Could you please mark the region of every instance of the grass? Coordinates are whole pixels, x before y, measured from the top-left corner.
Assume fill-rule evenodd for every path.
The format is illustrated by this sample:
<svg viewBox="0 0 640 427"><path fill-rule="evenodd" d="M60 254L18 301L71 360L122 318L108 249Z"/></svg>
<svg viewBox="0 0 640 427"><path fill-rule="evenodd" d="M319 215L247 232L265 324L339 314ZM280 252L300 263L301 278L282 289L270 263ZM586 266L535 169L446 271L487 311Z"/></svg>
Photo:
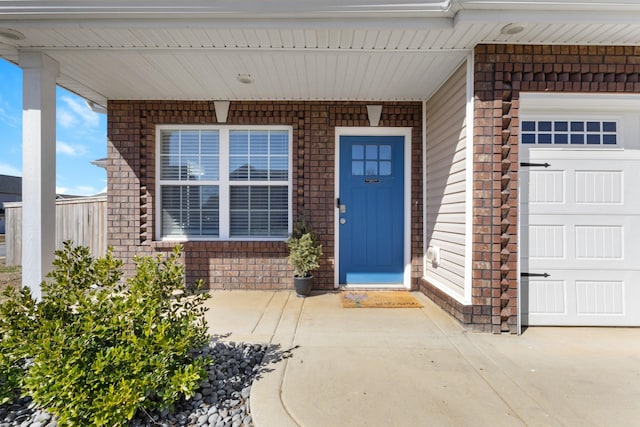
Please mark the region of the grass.
<svg viewBox="0 0 640 427"><path fill-rule="evenodd" d="M20 286L22 278L21 277L21 266L6 266L5 261L6 263L6 258L0 258L0 294L7 286ZM0 244L5 243L5 234L0 234Z"/></svg>
<svg viewBox="0 0 640 427"><path fill-rule="evenodd" d="M20 286L22 278L20 266L5 266L5 259L0 259L0 294L7 286Z"/></svg>

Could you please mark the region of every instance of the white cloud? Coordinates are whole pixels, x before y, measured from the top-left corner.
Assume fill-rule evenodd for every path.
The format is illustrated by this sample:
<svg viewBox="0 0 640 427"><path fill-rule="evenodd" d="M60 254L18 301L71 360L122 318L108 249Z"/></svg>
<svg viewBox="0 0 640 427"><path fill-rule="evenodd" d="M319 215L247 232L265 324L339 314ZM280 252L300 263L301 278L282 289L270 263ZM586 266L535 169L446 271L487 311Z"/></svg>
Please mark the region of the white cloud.
<svg viewBox="0 0 640 427"><path fill-rule="evenodd" d="M21 122L21 111L16 109L17 114L8 113L7 109L11 109L11 105L0 95L0 121L10 127L16 128L20 126Z"/></svg>
<svg viewBox="0 0 640 427"><path fill-rule="evenodd" d="M84 126L93 127L99 126L100 118L98 113L91 111L85 103L80 98L73 98L70 96L62 96L60 99L64 102L65 106L58 106L58 120L61 126L69 128L79 123Z"/></svg>
<svg viewBox="0 0 640 427"><path fill-rule="evenodd" d="M20 117L17 117L8 113L5 109L0 106L0 121L11 127L19 127L20 123Z"/></svg>
<svg viewBox="0 0 640 427"><path fill-rule="evenodd" d="M58 108L56 113L57 117L58 124L65 128L70 128L74 126L77 122L76 117L72 113L67 110L62 108Z"/></svg>
<svg viewBox="0 0 640 427"><path fill-rule="evenodd" d="M22 176L22 171L18 168L12 165L11 165L4 163L0 163L0 173L1 175Z"/></svg>
<svg viewBox="0 0 640 427"><path fill-rule="evenodd" d="M94 195L100 193L95 187L89 186L85 186L79 185L81 186L70 187L56 186L56 193L59 194L73 195L82 196L89 196Z"/></svg>
<svg viewBox="0 0 640 427"><path fill-rule="evenodd" d="M87 151L85 147L75 144L74 145L66 143L62 141L56 141L56 152L62 154L73 156L80 156L86 154Z"/></svg>

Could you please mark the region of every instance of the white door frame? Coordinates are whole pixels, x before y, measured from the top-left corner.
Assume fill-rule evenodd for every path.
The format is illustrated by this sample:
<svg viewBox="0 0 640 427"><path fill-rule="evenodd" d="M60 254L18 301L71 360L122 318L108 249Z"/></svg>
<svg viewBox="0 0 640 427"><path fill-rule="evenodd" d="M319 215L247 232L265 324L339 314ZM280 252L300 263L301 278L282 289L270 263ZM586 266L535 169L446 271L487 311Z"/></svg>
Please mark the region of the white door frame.
<svg viewBox="0 0 640 427"><path fill-rule="evenodd" d="M340 136L404 136L404 257L403 288L407 289L411 289L411 183L411 152L412 142L411 140L412 128L408 127L335 127L335 175L334 200L339 197L340 169ZM334 288L340 287L339 280L339 235L340 231L339 222L339 211L338 207L334 202ZM398 287L394 285L379 285L379 288Z"/></svg>

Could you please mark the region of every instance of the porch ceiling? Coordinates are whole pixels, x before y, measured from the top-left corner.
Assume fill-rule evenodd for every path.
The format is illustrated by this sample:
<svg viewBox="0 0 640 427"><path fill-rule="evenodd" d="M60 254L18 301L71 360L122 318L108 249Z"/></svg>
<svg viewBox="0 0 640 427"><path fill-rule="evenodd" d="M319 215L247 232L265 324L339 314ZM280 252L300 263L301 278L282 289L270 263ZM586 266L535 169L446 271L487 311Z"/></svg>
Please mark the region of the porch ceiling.
<svg viewBox="0 0 640 427"><path fill-rule="evenodd" d="M17 30L26 37L16 40L0 36L0 56L17 63L19 51L42 51L60 63L61 73L58 84L104 106L107 99L246 99L393 100L426 100L456 68L477 43L495 43L619 45L640 45L640 4L634 1L590 0L540 1L468 0L424 2L408 1L399 4L378 0L281 0L266 2L260 0L182 1L77 0L73 2L20 0L0 2L0 29ZM513 35L503 35L500 30L508 23L522 24L524 31ZM241 84L236 76L247 73L254 79L252 84Z"/></svg>

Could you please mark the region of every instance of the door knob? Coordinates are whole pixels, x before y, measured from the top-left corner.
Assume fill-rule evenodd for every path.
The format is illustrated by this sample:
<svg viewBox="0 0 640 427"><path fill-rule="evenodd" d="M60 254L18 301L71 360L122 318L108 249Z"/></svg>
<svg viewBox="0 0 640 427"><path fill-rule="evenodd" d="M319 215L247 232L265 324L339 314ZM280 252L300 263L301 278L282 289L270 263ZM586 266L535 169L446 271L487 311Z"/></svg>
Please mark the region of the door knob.
<svg viewBox="0 0 640 427"><path fill-rule="evenodd" d="M339 224L344 224L346 223L346 219L344 218L340 218L339 222L341 223Z"/></svg>

